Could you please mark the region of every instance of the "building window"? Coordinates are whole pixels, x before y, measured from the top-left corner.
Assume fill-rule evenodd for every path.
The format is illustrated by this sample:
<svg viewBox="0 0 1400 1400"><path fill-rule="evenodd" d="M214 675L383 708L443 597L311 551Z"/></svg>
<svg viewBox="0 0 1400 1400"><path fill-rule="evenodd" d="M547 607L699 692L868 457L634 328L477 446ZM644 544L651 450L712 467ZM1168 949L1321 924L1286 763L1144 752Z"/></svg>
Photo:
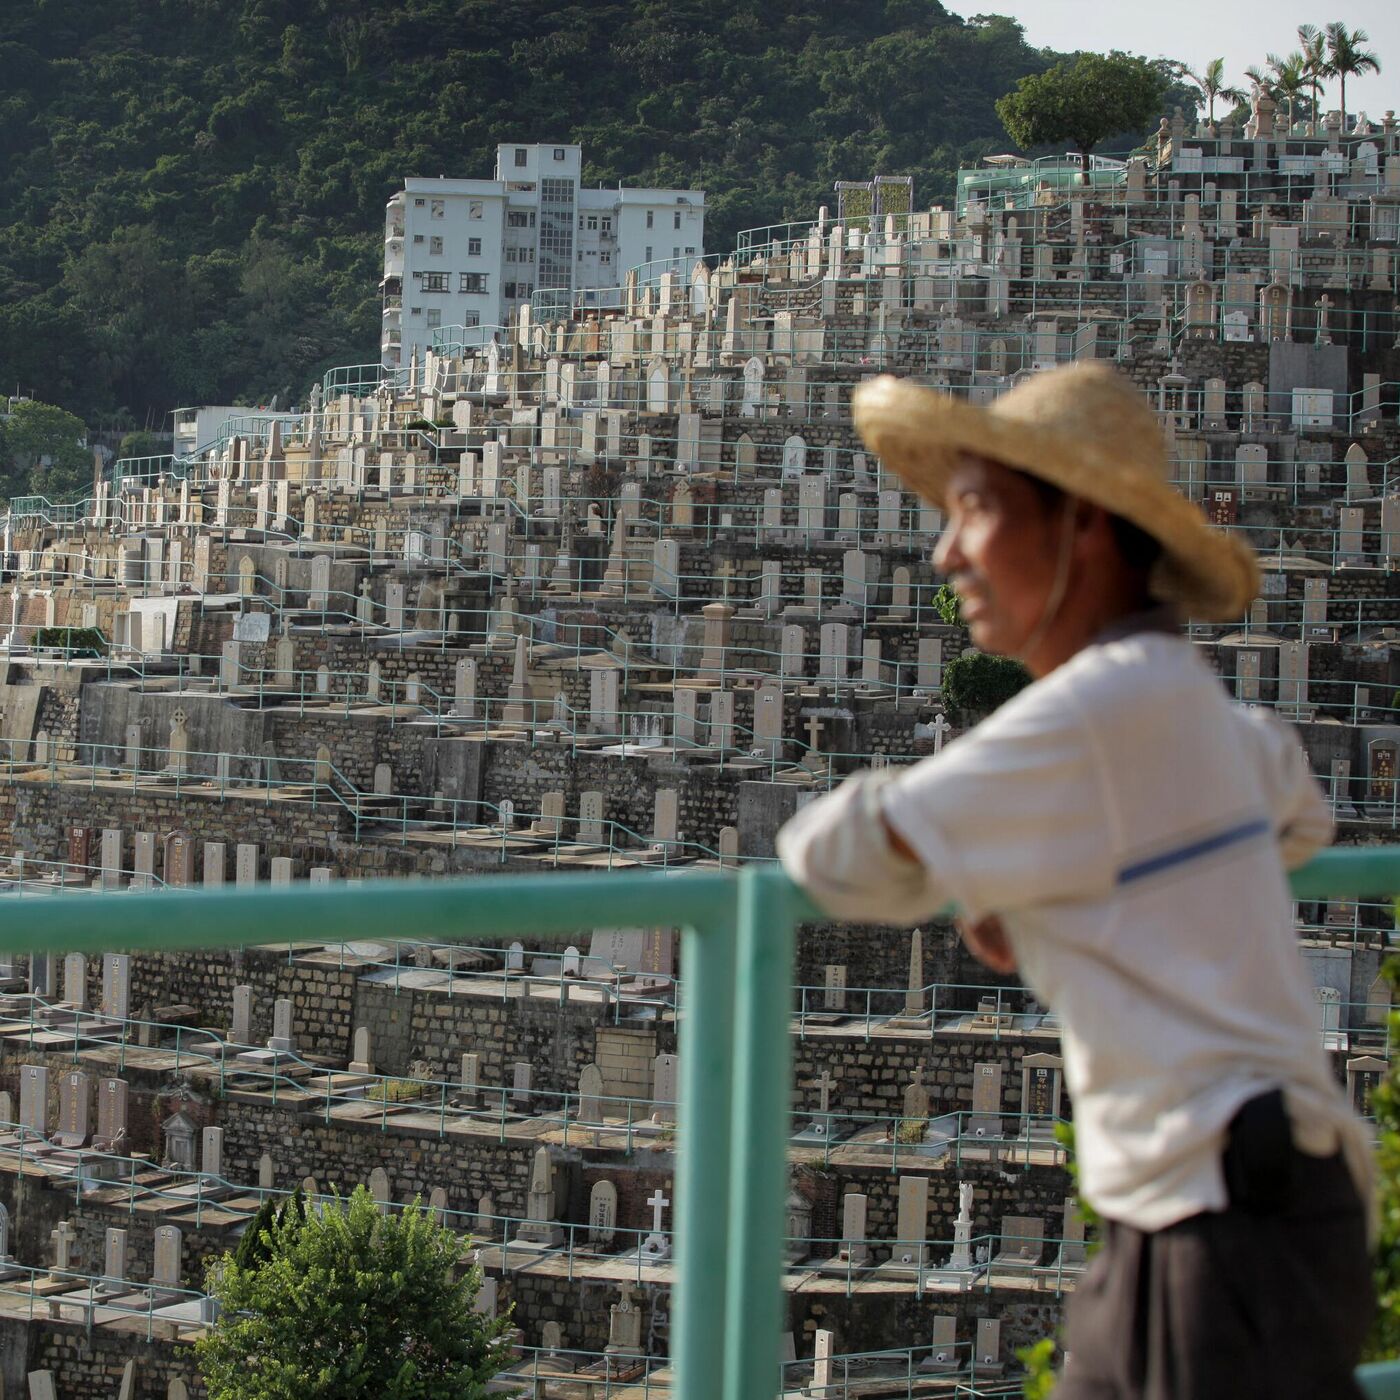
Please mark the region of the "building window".
<svg viewBox="0 0 1400 1400"><path fill-rule="evenodd" d="M687 246L685 250L686 256L692 256L695 254L696 250L694 246Z"/></svg>
<svg viewBox="0 0 1400 1400"><path fill-rule="evenodd" d="M436 308L430 308L426 314L426 327L431 328L441 327L442 322L442 313L440 309Z"/></svg>
<svg viewBox="0 0 1400 1400"><path fill-rule="evenodd" d="M516 298L516 290L517 284L514 282L504 282L503 296L508 300Z"/></svg>
<svg viewBox="0 0 1400 1400"><path fill-rule="evenodd" d="M469 256L479 256L482 251L482 240L479 238L470 238L468 245L468 252Z"/></svg>
<svg viewBox="0 0 1400 1400"><path fill-rule="evenodd" d="M505 250L505 261L508 263L514 263L518 261L518 249L514 247L507 247Z"/></svg>
<svg viewBox="0 0 1400 1400"><path fill-rule="evenodd" d="M477 200L469 201L468 212L468 217L473 220L480 220L483 216L484 205L483 201Z"/></svg>
<svg viewBox="0 0 1400 1400"><path fill-rule="evenodd" d="M414 202L414 206L420 208L426 205L426 198L415 198Z"/></svg>
<svg viewBox="0 0 1400 1400"><path fill-rule="evenodd" d="M533 263L535 260L535 249L531 247L529 248L522 248L520 251L520 261L523 263Z"/></svg>
<svg viewBox="0 0 1400 1400"><path fill-rule="evenodd" d="M429 247L429 251L430 255L442 255L444 251L444 239L440 236L434 236L430 238Z"/></svg>
<svg viewBox="0 0 1400 1400"><path fill-rule="evenodd" d="M679 211L675 211L673 215L673 228L678 230L681 226L681 214Z"/></svg>
<svg viewBox="0 0 1400 1400"><path fill-rule="evenodd" d="M584 217L581 213L578 217L578 230L583 232L585 225L585 221Z"/></svg>
<svg viewBox="0 0 1400 1400"><path fill-rule="evenodd" d="M553 157L555 161L564 161L566 156L565 148L554 148Z"/></svg>
<svg viewBox="0 0 1400 1400"><path fill-rule="evenodd" d="M612 260L612 254L610 250L600 251L599 258L601 265L610 265Z"/></svg>
<svg viewBox="0 0 1400 1400"><path fill-rule="evenodd" d="M528 159L528 153L526 148L516 148L514 152L514 163L517 168L526 167Z"/></svg>
<svg viewBox="0 0 1400 1400"><path fill-rule="evenodd" d="M584 259L584 251L580 250L577 255L577 259L578 263L583 263Z"/></svg>
<svg viewBox="0 0 1400 1400"><path fill-rule="evenodd" d="M463 313L463 317L462 324L466 327L475 327L480 325L480 313L476 311L468 311Z"/></svg>
<svg viewBox="0 0 1400 1400"><path fill-rule="evenodd" d="M449 274L445 272L431 272L423 274L421 290L425 293L449 293Z"/></svg>
<svg viewBox="0 0 1400 1400"><path fill-rule="evenodd" d="M422 307L410 307L410 315L413 317L421 317L423 313Z"/></svg>
<svg viewBox="0 0 1400 1400"><path fill-rule="evenodd" d="M522 211L511 211L507 213L507 226L515 228L526 228L529 224L529 220L527 214Z"/></svg>
<svg viewBox="0 0 1400 1400"><path fill-rule="evenodd" d="M590 231L597 231L599 226L598 218L595 214L587 217L587 229Z"/></svg>
<svg viewBox="0 0 1400 1400"><path fill-rule="evenodd" d="M433 219L441 219L445 217L445 201L442 199L433 199L431 202L430 214Z"/></svg>
<svg viewBox="0 0 1400 1400"><path fill-rule="evenodd" d="M601 221L601 232L605 234L611 233L612 229L612 216L602 216Z"/></svg>
<svg viewBox="0 0 1400 1400"><path fill-rule="evenodd" d="M654 212L651 210L647 210L645 217L645 227L651 230L654 226Z"/></svg>
<svg viewBox="0 0 1400 1400"><path fill-rule="evenodd" d="M464 272L459 275L459 292L471 294L482 295L487 293L488 275L483 273Z"/></svg>
<svg viewBox="0 0 1400 1400"><path fill-rule="evenodd" d="M644 253L644 263L650 263L653 259L653 249L652 245L646 245Z"/></svg>
<svg viewBox="0 0 1400 1400"><path fill-rule="evenodd" d="M680 246L673 246L673 250L672 255L673 259L679 258L680 254Z"/></svg>

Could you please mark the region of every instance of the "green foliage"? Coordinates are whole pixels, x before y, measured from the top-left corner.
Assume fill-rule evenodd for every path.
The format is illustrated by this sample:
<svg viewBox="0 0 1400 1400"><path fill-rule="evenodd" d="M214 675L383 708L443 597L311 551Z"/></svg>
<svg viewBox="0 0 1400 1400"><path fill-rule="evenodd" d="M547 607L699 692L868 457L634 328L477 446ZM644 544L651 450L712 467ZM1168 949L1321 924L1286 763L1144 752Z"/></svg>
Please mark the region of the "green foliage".
<svg viewBox="0 0 1400 1400"><path fill-rule="evenodd" d="M6 499L19 495L36 494L60 501L87 493L93 479L92 455L84 444L87 429L79 418L55 405L34 400L15 401L3 425L3 435L0 439L0 491Z"/></svg>
<svg viewBox="0 0 1400 1400"><path fill-rule="evenodd" d="M168 449L163 446L162 439L155 434L144 429L125 434L121 440L117 455L118 459L150 457L160 455Z"/></svg>
<svg viewBox="0 0 1400 1400"><path fill-rule="evenodd" d="M41 649L50 648L63 650L68 656L97 658L106 653L106 639L99 628L56 626L39 628L36 635L36 645Z"/></svg>
<svg viewBox="0 0 1400 1400"><path fill-rule="evenodd" d="M1022 1394L1025 1400L1050 1400L1056 1384L1055 1360L1056 1344L1052 1338L1044 1338L1031 1345L1017 1350L1016 1355L1027 1371L1022 1381Z"/></svg>
<svg viewBox="0 0 1400 1400"><path fill-rule="evenodd" d="M1339 101L1344 131L1347 123L1346 82L1347 76L1360 76L1381 71L1381 63L1375 52L1362 48L1370 39L1363 29L1348 30L1342 22L1327 23L1324 33L1327 55L1323 75L1338 78L1340 86Z"/></svg>
<svg viewBox="0 0 1400 1400"><path fill-rule="evenodd" d="M1197 87L1208 102L1208 122L1215 123L1215 103L1219 98L1228 101L1233 107L1247 101L1246 94L1240 89L1228 84L1225 73L1224 58L1218 57L1209 61L1199 74L1190 70L1184 70L1183 75Z"/></svg>
<svg viewBox="0 0 1400 1400"><path fill-rule="evenodd" d="M1393 1359L1400 1355L1400 1069L1394 1065L1376 1089L1373 1099L1377 1133L1377 1158L1379 1234L1375 1268L1377 1311L1366 1349L1366 1360ZM1391 988L1400 987L1400 957L1391 956L1382 967ZM1400 1012L1391 1012L1389 1029L1392 1040L1400 1033Z"/></svg>
<svg viewBox="0 0 1400 1400"><path fill-rule="evenodd" d="M409 175L489 176L497 142L574 139L584 145L586 183L697 187L707 191L706 246L723 254L742 228L814 216L840 180L912 174L918 208L953 194L956 169L1004 145L994 100L1056 57L1026 44L1020 24L1003 16L956 17L935 0L828 0L711 0L490 3L482 0L14 0L0 30L0 383L26 385L92 421L126 410L134 427L184 403L291 403L329 366L378 359L384 202Z"/></svg>
<svg viewBox="0 0 1400 1400"><path fill-rule="evenodd" d="M933 596L933 606L941 618L944 624L952 626L962 626L962 619L959 599L950 585L944 582Z"/></svg>
<svg viewBox="0 0 1400 1400"><path fill-rule="evenodd" d="M966 723L984 718L1030 683L1031 677L1020 663L1011 659L981 652L972 652L948 662L943 668L942 693L945 705L961 722Z"/></svg>
<svg viewBox="0 0 1400 1400"><path fill-rule="evenodd" d="M1107 55L1084 53L1071 62L1062 61L1046 72L1021 78L1015 90L998 101L995 107L1013 141L1025 149L1044 146L1067 139L1073 141L1086 163L1088 154L1108 136L1127 131L1142 133L1157 118L1167 81L1159 65L1117 52Z"/></svg>
<svg viewBox="0 0 1400 1400"><path fill-rule="evenodd" d="M439 1228L417 1202L401 1212L381 1215L366 1188L359 1187L347 1201L334 1201L306 1214L287 1208L273 1227L261 1230L267 1256L244 1263L227 1254L210 1269L209 1286L222 1307L218 1322L196 1344L200 1370L212 1400L476 1400L508 1359L508 1318L490 1320L472 1309L482 1276L475 1266L460 1275L460 1241L451 1231Z"/></svg>

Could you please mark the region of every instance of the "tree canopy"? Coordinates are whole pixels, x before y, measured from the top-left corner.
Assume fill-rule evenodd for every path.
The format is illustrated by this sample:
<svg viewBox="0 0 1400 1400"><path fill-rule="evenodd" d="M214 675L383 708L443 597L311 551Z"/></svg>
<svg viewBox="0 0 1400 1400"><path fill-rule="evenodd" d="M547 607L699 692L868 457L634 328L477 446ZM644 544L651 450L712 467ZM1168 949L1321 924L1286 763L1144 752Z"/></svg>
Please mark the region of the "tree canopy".
<svg viewBox="0 0 1400 1400"><path fill-rule="evenodd" d="M996 109L1012 139L1024 148L1034 148L1067 139L1073 142L1087 164L1088 154L1107 137L1125 131L1143 129L1158 114L1168 79L1158 64L1117 52L1107 55L1084 53L1071 62L1059 62L1045 72L1021 78L1015 89L997 102Z"/></svg>
<svg viewBox="0 0 1400 1400"><path fill-rule="evenodd" d="M350 1198L309 1208L296 1196L284 1208L260 1211L236 1253L224 1256L210 1267L209 1288L221 1306L217 1323L196 1344L200 1368L211 1400L473 1400L485 1396L487 1383L508 1361L508 1319L489 1319L473 1309L481 1271L460 1267L461 1241L416 1203L400 1212L381 1214L368 1190L359 1186Z"/></svg>
<svg viewBox="0 0 1400 1400"><path fill-rule="evenodd" d="M79 418L59 407L32 399L13 402L7 417L0 421L0 496L7 500L18 495L39 494L57 502L85 494L93 479L92 458L85 444L86 427Z"/></svg>
<svg viewBox="0 0 1400 1400"><path fill-rule="evenodd" d="M726 252L739 229L813 216L839 180L910 173L920 206L953 195L956 168L1005 146L994 101L1056 56L1028 46L1016 21L998 15L959 19L935 0L834 0L818 6L790 0L600 0L586 5L540 0L12 0L0 36L0 381L79 413L96 429L158 428L170 407L199 402L289 403L330 365L378 360L384 203L409 175L491 176L496 142L574 140L583 145L586 182L705 188L708 250Z"/></svg>

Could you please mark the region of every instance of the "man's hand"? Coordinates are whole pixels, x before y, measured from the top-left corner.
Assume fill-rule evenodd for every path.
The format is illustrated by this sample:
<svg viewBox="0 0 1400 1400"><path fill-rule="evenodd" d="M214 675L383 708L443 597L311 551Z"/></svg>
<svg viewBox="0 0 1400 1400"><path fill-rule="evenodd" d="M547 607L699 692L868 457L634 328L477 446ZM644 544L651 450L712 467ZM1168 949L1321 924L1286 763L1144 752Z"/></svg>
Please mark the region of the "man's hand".
<svg viewBox="0 0 1400 1400"><path fill-rule="evenodd" d="M983 964L993 971L1005 974L1015 972L1017 967L1016 959L1008 938L998 918L994 914L973 925L963 920L957 920L958 930L969 951Z"/></svg>

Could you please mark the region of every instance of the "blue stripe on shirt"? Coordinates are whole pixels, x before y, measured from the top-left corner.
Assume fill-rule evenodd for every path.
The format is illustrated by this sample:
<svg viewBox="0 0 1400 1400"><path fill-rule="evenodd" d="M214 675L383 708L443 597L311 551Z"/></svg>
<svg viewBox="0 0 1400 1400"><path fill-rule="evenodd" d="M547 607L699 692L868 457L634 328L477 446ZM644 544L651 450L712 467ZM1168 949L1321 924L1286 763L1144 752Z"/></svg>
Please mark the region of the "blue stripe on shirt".
<svg viewBox="0 0 1400 1400"><path fill-rule="evenodd" d="M1256 819L1225 830L1123 867L1117 875L1117 884L1123 885L1271 831L1271 823L1265 819Z"/></svg>

